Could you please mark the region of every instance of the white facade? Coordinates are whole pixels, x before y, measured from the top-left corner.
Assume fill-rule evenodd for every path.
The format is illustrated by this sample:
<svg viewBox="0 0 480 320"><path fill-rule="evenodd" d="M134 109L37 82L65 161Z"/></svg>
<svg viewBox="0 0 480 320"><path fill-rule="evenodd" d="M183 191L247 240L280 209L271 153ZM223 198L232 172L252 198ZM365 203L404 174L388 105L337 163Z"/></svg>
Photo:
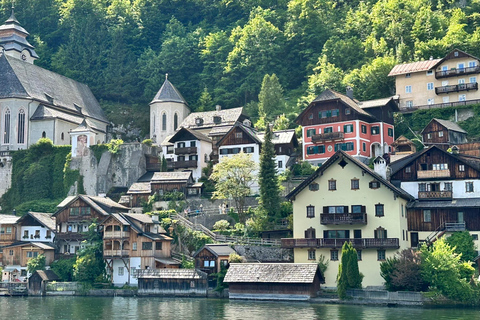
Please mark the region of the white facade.
<svg viewBox="0 0 480 320"><path fill-rule="evenodd" d="M184 103L174 102L154 102L150 104L150 136L154 143L159 145L169 136L173 135L180 125L190 112L189 108Z"/></svg>
<svg viewBox="0 0 480 320"><path fill-rule="evenodd" d="M51 242L53 243L55 236L55 234L50 230L49 229L42 226L21 226L21 233L20 233L22 242L23 241L38 242Z"/></svg>
<svg viewBox="0 0 480 320"><path fill-rule="evenodd" d="M425 185L432 184L440 184L440 191L446 191L445 183L450 183L452 187L452 199L463 198L476 198L480 197L480 180L447 180L437 181L439 180L431 181L424 181L420 181L422 182L414 181L401 182L401 188L417 199L418 199L419 185L424 183ZM467 183L473 183L473 192L467 192Z"/></svg>
<svg viewBox="0 0 480 320"><path fill-rule="evenodd" d="M113 266L112 281L114 285L118 286L122 286L126 284L133 285L138 285L138 281L135 275L136 270L141 270L141 257L129 257L131 258L117 259L113 259ZM130 269L130 273L127 269L128 265Z"/></svg>

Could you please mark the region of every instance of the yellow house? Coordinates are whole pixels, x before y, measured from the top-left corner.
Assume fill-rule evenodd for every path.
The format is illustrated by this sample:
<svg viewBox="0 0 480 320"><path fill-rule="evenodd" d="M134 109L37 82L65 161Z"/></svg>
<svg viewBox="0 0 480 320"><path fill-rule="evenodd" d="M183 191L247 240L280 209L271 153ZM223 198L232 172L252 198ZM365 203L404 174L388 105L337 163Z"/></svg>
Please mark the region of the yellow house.
<svg viewBox="0 0 480 320"><path fill-rule="evenodd" d="M389 76L394 76L396 85L396 94L399 98L399 106L400 110L409 110L455 106L475 103L479 103L480 93L478 90L478 83L480 71L480 62L478 58L458 49L454 49L444 57L440 59L431 59L429 60L397 65L390 71Z"/></svg>
<svg viewBox="0 0 480 320"><path fill-rule="evenodd" d="M384 281L380 274L380 263L393 256L396 252L409 247L406 211L407 202L413 199L409 194L393 185L384 178L343 151L338 151L299 186L286 196L293 204L293 239L282 239L282 247L294 249L294 263L318 262L323 256L328 265L325 275L325 286L335 288L342 246L347 241L351 241L358 254L359 270L364 275L363 286L382 286Z"/></svg>

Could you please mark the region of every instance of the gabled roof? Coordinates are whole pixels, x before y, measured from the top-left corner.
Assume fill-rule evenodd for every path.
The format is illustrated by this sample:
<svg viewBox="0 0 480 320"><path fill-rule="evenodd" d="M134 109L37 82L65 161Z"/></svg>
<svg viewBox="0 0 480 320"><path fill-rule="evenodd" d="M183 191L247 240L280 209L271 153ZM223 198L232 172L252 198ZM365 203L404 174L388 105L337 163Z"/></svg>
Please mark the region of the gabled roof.
<svg viewBox="0 0 480 320"><path fill-rule="evenodd" d="M27 214L21 217L18 221L18 223L20 223L28 217L30 216L31 217L45 227L52 231L56 231L56 219L49 213L32 212L28 212Z"/></svg>
<svg viewBox="0 0 480 320"><path fill-rule="evenodd" d="M86 85L35 65L3 54L0 57L0 71L2 75L0 78L0 98L27 98L36 100L45 105L50 105L76 115L90 117L106 123L109 123L102 109L90 89Z"/></svg>
<svg viewBox="0 0 480 320"><path fill-rule="evenodd" d="M223 282L230 283L313 283L317 274L318 274L321 280L324 280L318 268L318 264L314 263L231 263Z"/></svg>
<svg viewBox="0 0 480 320"><path fill-rule="evenodd" d="M210 252L217 257L220 256L228 256L232 253L236 253L236 251L228 245L226 244L207 244L202 248L200 249L192 256L195 257L204 249L208 250Z"/></svg>
<svg viewBox="0 0 480 320"><path fill-rule="evenodd" d="M38 242L22 241L18 241L20 242L16 242L10 245L5 246L2 248L9 248L13 247L24 246L28 245L37 247L44 250L55 250L55 248L49 243Z"/></svg>
<svg viewBox="0 0 480 320"><path fill-rule="evenodd" d="M237 108L225 109L216 111L196 112L192 113L186 117L183 121L180 126L187 128L197 129L213 127L229 125L233 125L235 122L240 121L240 122L245 118L247 118L247 116L243 114L243 110L242 106ZM219 123L215 123L214 118L219 116L221 120ZM197 118L202 120L201 125L198 125L196 121Z"/></svg>
<svg viewBox="0 0 480 320"><path fill-rule="evenodd" d="M52 270L36 270L32 275L36 273L38 274L43 281L55 281L60 280L60 279L56 273Z"/></svg>
<svg viewBox="0 0 480 320"><path fill-rule="evenodd" d="M187 279L191 280L198 279L207 279L207 274L199 270L193 269L170 269L166 269L148 270L143 270L139 273L138 278L146 278L169 279ZM159 259L162 264L164 259Z"/></svg>
<svg viewBox="0 0 480 320"><path fill-rule="evenodd" d="M467 134L467 132L461 128L458 124L450 121L441 119L433 118L421 132L422 133L424 132L425 128L429 126L431 122L435 121L437 122L449 130Z"/></svg>
<svg viewBox="0 0 480 320"><path fill-rule="evenodd" d="M21 217L20 216L5 214L0 214L0 224L16 224Z"/></svg>
<svg viewBox="0 0 480 320"><path fill-rule="evenodd" d="M412 73L430 70L430 69L435 68L435 66L443 59L432 59L430 60L413 62L411 63L400 64L393 67L388 76L394 76L403 74Z"/></svg>
<svg viewBox="0 0 480 320"><path fill-rule="evenodd" d="M371 108L382 107L386 105L395 100L394 95L390 97L377 99L364 101L358 102L358 105L363 109L367 109ZM394 111L398 111L398 106L395 102L391 105L395 106Z"/></svg>
<svg viewBox="0 0 480 320"><path fill-rule="evenodd" d="M115 219L123 225L127 225L131 227L138 235L144 236L152 240L165 240L169 241L173 240L172 238L167 236L164 228L156 222L153 221L152 216L145 214L138 214L122 213L117 214L113 214L103 221L102 224L104 224L107 220L111 219ZM151 224L156 224L158 228L158 233L146 232L134 222L134 220L142 225Z"/></svg>
<svg viewBox="0 0 480 320"><path fill-rule="evenodd" d="M391 145L393 147L395 147L400 145L404 145L409 144L407 145L414 144L411 140L402 135L396 139Z"/></svg>
<svg viewBox="0 0 480 320"><path fill-rule="evenodd" d="M437 62L434 67L436 67L442 64L444 61L452 59L468 57L473 59L480 60L479 58L465 52L456 48L452 50L448 53L448 54ZM457 52L457 56L455 56L455 52Z"/></svg>
<svg viewBox="0 0 480 320"><path fill-rule="evenodd" d="M168 141L168 142L173 143L179 141L185 141L185 139L180 139L181 135L190 135L190 138L186 140L195 140L206 141L211 143L211 139L209 137L202 133L197 131L182 127L182 128L178 129Z"/></svg>
<svg viewBox="0 0 480 320"><path fill-rule="evenodd" d="M168 75L166 75L166 77L165 81L158 92L157 93L154 98L150 103L151 104L157 102L173 102L182 103L188 106L188 105L186 101L181 94L173 85L168 79Z"/></svg>
<svg viewBox="0 0 480 320"><path fill-rule="evenodd" d="M293 129L288 129L284 130L272 131L272 142L274 145L277 144L289 144L293 140L297 140L296 137L295 130ZM262 142L263 144L265 137L265 132L260 132L256 134Z"/></svg>
<svg viewBox="0 0 480 320"><path fill-rule="evenodd" d="M136 182L138 183L133 183L130 187L127 192L127 194L150 194L151 192L151 186L150 182Z"/></svg>
<svg viewBox="0 0 480 320"><path fill-rule="evenodd" d="M190 179L192 175L192 171L186 171L184 172L155 172L152 178L151 179L151 183L161 183L176 182L180 182L184 181L186 182Z"/></svg>
<svg viewBox="0 0 480 320"><path fill-rule="evenodd" d="M403 190L397 187L372 170L367 166L363 163L357 160L342 150L338 151L325 162L311 175L306 179L296 188L289 193L286 197L289 200L294 200L295 196L299 193L312 182L318 177L324 173L328 168L338 160L345 159L349 161L357 166L367 174L368 174L381 183L397 195L407 200L413 200L414 198L409 194Z"/></svg>
<svg viewBox="0 0 480 320"><path fill-rule="evenodd" d="M258 137L258 134L255 129L246 126L239 122L236 122L224 136L216 143L218 147L219 146L222 145L223 142L227 137L235 128L238 128L248 135L254 142L258 144L262 144L262 140Z"/></svg>
<svg viewBox="0 0 480 320"><path fill-rule="evenodd" d="M110 215L113 209L117 209L121 210L128 211L128 208L114 201L107 197L105 198L96 196L82 195L81 194L76 196L70 196L63 200L57 207L57 211L52 215L55 216L66 207L78 199L81 199L89 205L96 211L100 214L106 216Z"/></svg>

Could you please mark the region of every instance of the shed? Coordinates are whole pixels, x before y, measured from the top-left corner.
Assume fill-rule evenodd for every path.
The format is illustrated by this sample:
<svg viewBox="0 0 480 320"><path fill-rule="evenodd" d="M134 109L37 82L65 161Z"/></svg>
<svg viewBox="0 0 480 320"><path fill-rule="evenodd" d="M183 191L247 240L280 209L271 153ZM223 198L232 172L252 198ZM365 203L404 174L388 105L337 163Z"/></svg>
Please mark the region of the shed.
<svg viewBox="0 0 480 320"><path fill-rule="evenodd" d="M207 274L199 270L193 269L158 269L156 270L141 270L137 271L138 283L138 294L143 296L156 295L181 296L207 296Z"/></svg>
<svg viewBox="0 0 480 320"><path fill-rule="evenodd" d="M196 252L193 256L195 260L195 267L208 274L214 273L218 273L221 269L222 265L226 266L228 264L228 260L231 253L236 253L236 251L227 244L206 244L205 246Z"/></svg>
<svg viewBox="0 0 480 320"><path fill-rule="evenodd" d="M229 299L276 300L308 300L316 295L320 288L320 284L324 282L324 278L316 263L232 263L229 268L225 277L224 282L229 284Z"/></svg>
<svg viewBox="0 0 480 320"><path fill-rule="evenodd" d="M36 270L28 279L28 291L29 295L45 295L47 283L51 281L57 281L60 279L54 271L50 270Z"/></svg>

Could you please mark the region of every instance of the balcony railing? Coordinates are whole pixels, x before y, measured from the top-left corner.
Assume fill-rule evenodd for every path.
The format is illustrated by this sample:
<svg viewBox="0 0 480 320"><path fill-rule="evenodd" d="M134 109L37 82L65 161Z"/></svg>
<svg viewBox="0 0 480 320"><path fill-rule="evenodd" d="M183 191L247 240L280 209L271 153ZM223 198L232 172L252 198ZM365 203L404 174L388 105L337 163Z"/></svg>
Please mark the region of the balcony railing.
<svg viewBox="0 0 480 320"><path fill-rule="evenodd" d="M464 84L452 85L437 87L435 88L435 92L438 96L438 94L456 92L474 90L478 90L478 83L462 83Z"/></svg>
<svg viewBox="0 0 480 320"><path fill-rule="evenodd" d="M430 200L435 199L440 199L451 200L452 198L452 191L419 191L418 194L418 198L421 199L426 199Z"/></svg>
<svg viewBox="0 0 480 320"><path fill-rule="evenodd" d="M0 157L9 157L11 155L11 151L0 151Z"/></svg>
<svg viewBox="0 0 480 320"><path fill-rule="evenodd" d="M327 213L329 214L321 214L320 217L321 224L325 225L332 224L336 225L343 224L367 224L367 217L366 213L355 213L333 214Z"/></svg>
<svg viewBox="0 0 480 320"><path fill-rule="evenodd" d="M471 74L480 73L480 66L473 66L475 67L470 67L454 69L441 71L437 71L434 76L438 79L442 78L451 77L462 75L466 75Z"/></svg>
<svg viewBox="0 0 480 320"><path fill-rule="evenodd" d="M171 161L167 163L167 168L171 169L186 168L196 168L198 165L197 160L188 160L186 161Z"/></svg>
<svg viewBox="0 0 480 320"><path fill-rule="evenodd" d="M104 254L103 252L104 257L114 257L129 256L129 250L104 250Z"/></svg>
<svg viewBox="0 0 480 320"><path fill-rule="evenodd" d="M330 133L317 134L312 136L312 142L317 143L317 142L321 142L333 140L343 140L344 138L344 133L342 132L328 132Z"/></svg>
<svg viewBox="0 0 480 320"><path fill-rule="evenodd" d="M421 170L417 171L417 178L420 179L440 178L450 177L450 170L448 169L444 169L446 170Z"/></svg>
<svg viewBox="0 0 480 320"><path fill-rule="evenodd" d="M56 234L56 238L59 240L82 240L86 239L86 235L83 233L68 232L64 232L62 233L58 233Z"/></svg>
<svg viewBox="0 0 480 320"><path fill-rule="evenodd" d="M350 241L355 249L359 249L374 248L397 249L399 248L399 238L385 238L381 239L369 238L345 239L327 239L323 238L311 239L303 238L293 239L285 238L281 239L283 248L341 248L345 242Z"/></svg>
<svg viewBox="0 0 480 320"><path fill-rule="evenodd" d="M124 231L105 231L104 234L104 239L112 239L125 238L129 238L130 236L130 232Z"/></svg>
<svg viewBox="0 0 480 320"><path fill-rule="evenodd" d="M196 154L197 152L197 147L185 147L181 148L175 148L175 153L176 155L187 154Z"/></svg>

